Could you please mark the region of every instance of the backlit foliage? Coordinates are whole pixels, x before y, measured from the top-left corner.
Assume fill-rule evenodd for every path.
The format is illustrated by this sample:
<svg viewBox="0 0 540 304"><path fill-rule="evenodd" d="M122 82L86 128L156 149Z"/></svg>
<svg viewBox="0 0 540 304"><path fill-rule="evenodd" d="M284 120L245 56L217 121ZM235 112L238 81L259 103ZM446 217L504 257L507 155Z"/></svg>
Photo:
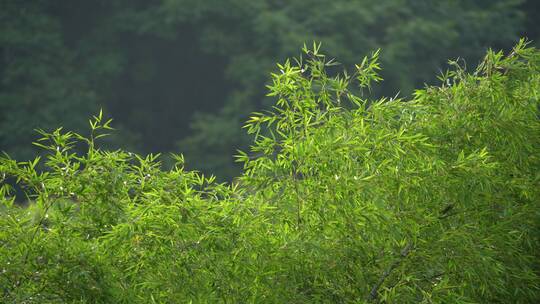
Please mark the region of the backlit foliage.
<svg viewBox="0 0 540 304"><path fill-rule="evenodd" d="M361 61L352 72L335 73L337 63L320 53L320 46L304 47L302 57L279 65L267 90L277 100L273 109L253 114L245 128L255 137L250 153L239 152L238 161L243 162L245 173L232 185L215 183L214 178L184 170L182 155L171 170L162 170L158 155L141 156L124 151L101 151L95 143L111 128L100 113L90 121L92 134L86 136L66 131L42 132L36 144L49 152L47 158L21 162L5 157L0 160L0 227L0 302L5 303L486 303L530 303L539 298L540 172L539 100L540 86L540 52L521 41L509 55L490 51L475 72L466 71L456 60L453 70L441 75L441 85L416 91L412 100L393 99L371 100L365 97L374 83L379 81L378 51ZM27 207L16 204L14 186L25 196ZM75 153L83 145L87 153Z"/></svg>

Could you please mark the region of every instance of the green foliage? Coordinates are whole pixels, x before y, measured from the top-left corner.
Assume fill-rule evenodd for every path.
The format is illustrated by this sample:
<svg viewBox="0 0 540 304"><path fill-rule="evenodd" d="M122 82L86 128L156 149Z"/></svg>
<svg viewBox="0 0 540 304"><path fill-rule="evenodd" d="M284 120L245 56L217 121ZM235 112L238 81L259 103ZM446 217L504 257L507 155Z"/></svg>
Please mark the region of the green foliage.
<svg viewBox="0 0 540 304"><path fill-rule="evenodd" d="M42 1L29 1L23 2L3 1L1 5L0 18L0 151L12 152L22 159L30 159L36 152L29 143L34 139L34 128L55 128L61 120L63 125L70 129L82 130L85 126L80 122L95 110L97 99L95 92L91 89L86 75L80 72L76 64L76 57L73 51L66 47L60 34L61 24L53 17L44 12Z"/></svg>
<svg viewBox="0 0 540 304"><path fill-rule="evenodd" d="M384 69L380 74L386 81L373 89L376 96L394 96L398 93L408 98L415 88L436 82L434 75L446 67L446 59L460 57L473 64L478 63L489 46L509 50L522 37L533 33L535 27L525 29L523 25L526 16L533 16L535 9L527 10L522 7L524 1L516 0L466 1L440 0L435 4L429 1L397 0L339 0L327 1L315 0L253 1L249 0L219 1L169 0L154 12L164 17L162 27L169 28L186 21L201 25L201 46L206 52L222 54L228 58L225 77L236 85L224 96L225 104L219 111L193 117L192 131L178 144L178 149L184 153L189 167L214 173L219 177L230 179L239 175L230 164L230 152L239 149L247 149L251 139L238 131L250 112L272 105L273 99L263 99L264 91L260 90L267 81L267 71L277 62L294 55L303 42L322 41L326 51L338 58L345 67L352 67L359 62L358 54L366 54L373 50L382 49L381 64ZM190 7L196 13L186 14L185 7Z"/></svg>
<svg viewBox="0 0 540 304"><path fill-rule="evenodd" d="M158 155L141 156L120 150L111 152L99 149L96 142L111 128L101 113L90 121L90 136L60 130L45 132L36 144L47 151L46 158L21 163L7 157L0 158L0 226L0 301L7 303L336 303L533 303L540 295L540 249L539 134L540 52L521 41L508 56L490 50L476 71L469 73L456 61L452 70L441 75L441 86L417 90L411 100L392 99L366 100L357 90L370 89L379 79L378 51L363 60L352 73L329 73L338 64L321 53L319 44L305 49L302 57L279 64L268 87L268 95L277 101L271 110L252 114L245 127L255 137L250 153L239 152L238 158L246 172L232 185L216 183L213 178L183 169L183 156L173 155L175 162L170 170L162 170ZM28 197L28 207L17 206L10 187L13 178Z"/></svg>
<svg viewBox="0 0 540 304"><path fill-rule="evenodd" d="M186 167L212 173L224 180L231 180L241 173L232 156L237 149L248 149L251 140L240 129L250 112L273 105L272 100L264 97L269 71L276 62L294 55L303 42L321 41L328 52L337 57L347 68L359 63L358 54L366 54L373 50L382 49L381 60L383 83L372 88L374 96L409 96L413 89L435 81L434 75L445 68L446 59L460 56L475 65L489 46L508 51L523 35L538 41L538 0L440 0L436 2L412 0L255 0L218 1L214 0L112 0L28 1L2 0L0 14L0 149L19 159L30 159L37 152L29 143L35 140L33 129L38 128L52 129L59 125L77 132L84 132L84 119L101 108L114 117L118 129L108 141L110 147L122 147L142 153L180 151L186 156Z"/></svg>

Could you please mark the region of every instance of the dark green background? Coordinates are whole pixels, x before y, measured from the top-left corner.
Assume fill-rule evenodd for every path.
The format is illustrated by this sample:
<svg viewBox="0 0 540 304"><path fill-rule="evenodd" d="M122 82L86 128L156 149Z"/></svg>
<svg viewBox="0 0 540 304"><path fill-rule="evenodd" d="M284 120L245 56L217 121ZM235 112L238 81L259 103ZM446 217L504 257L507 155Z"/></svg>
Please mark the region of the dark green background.
<svg viewBox="0 0 540 304"><path fill-rule="evenodd" d="M265 84L276 62L298 55L303 42L321 41L324 51L350 67L371 51L380 48L384 82L372 93L377 96L409 95L413 89L435 81L434 76L444 69L447 59L461 56L472 68L488 48L507 50L521 37L527 37L539 45L539 0L444 0L432 1L410 0L228 0L93 0L35 1L0 0L0 149L18 159L32 158L37 152L30 142L37 138L36 127L49 130L59 126L87 133L88 118L103 108L106 114L114 118L118 132L102 144L109 148L124 147L140 153L180 152L185 154L188 167L215 174L222 179L229 179L239 172L232 157L237 149L245 149L248 141L241 127L249 112L269 106L270 102L265 96Z"/></svg>

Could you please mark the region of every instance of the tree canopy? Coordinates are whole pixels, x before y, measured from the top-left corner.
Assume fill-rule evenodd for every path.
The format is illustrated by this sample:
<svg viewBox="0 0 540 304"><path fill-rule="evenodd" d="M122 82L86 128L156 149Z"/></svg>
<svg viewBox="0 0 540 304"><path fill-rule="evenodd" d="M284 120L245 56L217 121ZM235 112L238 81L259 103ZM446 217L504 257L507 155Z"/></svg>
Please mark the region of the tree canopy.
<svg viewBox="0 0 540 304"><path fill-rule="evenodd" d="M232 156L237 149L246 149L251 140L239 130L249 113L271 105L271 100L265 97L264 85L270 81L267 75L274 63L294 55L304 42L321 41L326 50L350 68L357 62L359 55L381 47L384 83L372 89L374 96L410 96L414 88L433 83L438 72L446 69L446 59L460 56L474 66L489 47L508 51L523 35L537 41L538 35L536 23L539 11L537 1L528 0L455 1L441 0L436 3L407 0L339 0L327 1L317 0L285 1L267 0L201 1L187 0L43 1L17 1L3 0L0 6L0 149L17 158L29 159L37 151L27 144L35 139L34 128L53 130L58 124L82 133L88 116L102 108L115 117L119 131L109 142L110 147L125 147L141 153L170 152L185 153L187 167L217 174L218 178L230 180L241 173Z"/></svg>
<svg viewBox="0 0 540 304"><path fill-rule="evenodd" d="M439 77L441 84L414 91L412 98L369 98L367 93L381 80L378 50L357 63L351 71L323 54L318 44L303 49L303 56L280 63L272 74L267 93L275 105L251 114L244 128L254 137L250 152L238 152L237 160L244 165L243 175L233 184L220 183L210 177L185 169L183 156L173 154L174 166L164 171L157 155L143 156L122 150L109 151L98 146L112 123L100 113L91 120L90 136L61 129L51 132L42 131L36 145L47 152L45 158L22 162L6 157L0 158L0 271L1 301L9 303L207 303L211 302L296 303L533 303L540 295L540 194L539 190L540 148L540 52L522 40L507 54L490 50L475 70L467 71L461 61L450 61L453 68ZM27 208L16 205L11 186L14 179L29 199Z"/></svg>

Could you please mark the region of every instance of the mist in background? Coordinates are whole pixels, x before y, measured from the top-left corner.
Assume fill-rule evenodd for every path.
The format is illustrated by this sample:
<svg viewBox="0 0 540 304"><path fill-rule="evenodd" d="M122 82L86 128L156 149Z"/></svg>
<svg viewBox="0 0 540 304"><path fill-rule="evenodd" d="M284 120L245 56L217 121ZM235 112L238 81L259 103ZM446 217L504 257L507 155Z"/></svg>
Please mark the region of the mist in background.
<svg viewBox="0 0 540 304"><path fill-rule="evenodd" d="M184 153L188 168L216 175L222 180L232 179L240 170L233 157L238 149L246 150L250 140L241 128L250 112L269 107L273 101L265 97L265 85L276 63L297 55L305 42L320 41L324 52L350 68L365 55L380 48L384 82L375 88L373 96L408 96L417 88L436 83L436 75L445 70L447 59L463 58L469 68L473 69L487 49L508 50L523 36L539 45L540 0L446 0L432 1L410 0L165 0L89 0L39 1L0 0L0 149L16 159L30 159L40 152L31 144L38 136L33 129L51 130L61 126L84 134L88 132L88 119L102 108L114 121L117 132L103 142L103 146L112 149L121 147L139 153Z"/></svg>

